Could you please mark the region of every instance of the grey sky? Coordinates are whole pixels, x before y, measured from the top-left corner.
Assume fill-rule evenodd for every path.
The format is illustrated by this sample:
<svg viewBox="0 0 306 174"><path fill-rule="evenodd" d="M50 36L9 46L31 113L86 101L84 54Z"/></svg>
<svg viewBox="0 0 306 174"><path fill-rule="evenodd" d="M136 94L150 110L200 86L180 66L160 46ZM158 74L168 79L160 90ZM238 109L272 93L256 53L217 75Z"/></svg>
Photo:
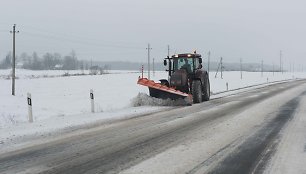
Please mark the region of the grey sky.
<svg viewBox="0 0 306 174"><path fill-rule="evenodd" d="M150 1L142 0L18 0L0 0L0 53L1 59L11 50L12 40L9 32L12 28L12 24L16 23L20 32L17 36L17 54L24 52L31 53L36 50L40 55L46 52L58 52L62 54L68 54L73 48L80 59L89 59L105 61L112 60L146 61L146 47L149 42L153 48L152 56L159 60L166 56L168 43L171 47L171 53L188 52L196 49L206 58L207 51L211 50L213 60L222 56L226 62L238 62L240 57L246 62L260 62L262 58L266 64L279 64L279 50L283 51L285 63L292 62L296 64L306 64L306 52L305 48L306 42L306 0L300 0L191 0L154 0Z"/></svg>

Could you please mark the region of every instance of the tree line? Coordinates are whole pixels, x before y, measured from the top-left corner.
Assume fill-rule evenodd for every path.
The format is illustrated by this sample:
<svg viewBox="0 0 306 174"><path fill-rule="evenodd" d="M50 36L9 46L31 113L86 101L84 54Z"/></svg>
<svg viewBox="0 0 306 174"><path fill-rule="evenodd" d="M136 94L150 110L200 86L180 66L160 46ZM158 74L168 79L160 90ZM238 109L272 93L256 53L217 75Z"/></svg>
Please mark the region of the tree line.
<svg viewBox="0 0 306 174"><path fill-rule="evenodd" d="M50 53L48 52L44 54L40 57L36 52L34 52L30 55L26 53L22 53L18 56L16 56L16 66L19 68L35 70L52 70L56 69L69 70L83 69L87 70L90 68L88 64L89 64L88 61L79 61L77 58L75 51L72 50L68 55L62 56L61 54L57 53ZM10 51L5 57L1 62L0 60L0 69L8 69L12 67L12 54Z"/></svg>

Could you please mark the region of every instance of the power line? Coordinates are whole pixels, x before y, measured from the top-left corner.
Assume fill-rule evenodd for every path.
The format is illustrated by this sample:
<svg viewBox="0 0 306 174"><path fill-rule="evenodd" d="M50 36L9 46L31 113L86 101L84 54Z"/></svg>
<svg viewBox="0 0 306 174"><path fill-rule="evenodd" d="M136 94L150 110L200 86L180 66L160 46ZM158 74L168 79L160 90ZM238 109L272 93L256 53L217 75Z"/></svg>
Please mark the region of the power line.
<svg viewBox="0 0 306 174"><path fill-rule="evenodd" d="M34 26L28 25L23 25L29 28L31 28L31 31L23 30L23 33L25 33L30 36L51 39L55 40L64 41L81 44L86 45L92 45L101 47L101 46L105 47L116 48L143 50L143 47L139 45L143 45L143 42L129 42L131 41L125 42L115 42L111 43L110 41L100 40L95 39L86 37L80 37L80 35L75 35L70 33L66 33L51 31ZM154 50L164 51L164 48L160 47L155 47ZM34 33L30 32L33 31L38 31ZM81 36L84 36L83 32ZM98 42L98 45L97 43L93 42Z"/></svg>
<svg viewBox="0 0 306 174"><path fill-rule="evenodd" d="M69 33L57 32L44 29L27 25L26 26L33 29L30 31L36 30L36 31L48 34L48 37L51 33L51 35L60 36L61 38L64 37L69 39L73 38L74 39L87 40L98 42L103 42L113 44L120 44L127 45L125 44L132 45L136 45L134 44L140 45L144 43L142 42L133 42L133 43L129 41L127 42L122 42L111 43L111 41L101 40L94 39L89 37L79 37L82 36L87 36L84 34L86 34L85 32L80 35L76 35Z"/></svg>
<svg viewBox="0 0 306 174"><path fill-rule="evenodd" d="M142 47L125 46L121 45L109 44L98 43L100 44L88 42L87 41L83 41L72 39L65 39L58 37L51 36L34 33L28 32L22 32L25 34L30 36L39 37L43 38L56 40L61 41L66 41L68 42L81 44L88 45L92 45L102 47L100 46L106 47L119 48L132 49L136 49L141 50L144 48Z"/></svg>

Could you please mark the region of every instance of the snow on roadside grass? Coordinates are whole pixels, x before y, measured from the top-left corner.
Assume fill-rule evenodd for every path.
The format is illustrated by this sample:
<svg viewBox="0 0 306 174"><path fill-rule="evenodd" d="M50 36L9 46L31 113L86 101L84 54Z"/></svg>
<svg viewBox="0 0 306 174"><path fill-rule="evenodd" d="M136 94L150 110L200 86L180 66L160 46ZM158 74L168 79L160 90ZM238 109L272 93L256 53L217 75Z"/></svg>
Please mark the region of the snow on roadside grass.
<svg viewBox="0 0 306 174"><path fill-rule="evenodd" d="M85 74L89 74L89 70L49 70L36 70L36 71L21 69L16 69L16 79L26 79L45 78L50 78L61 77L74 74L80 74L78 75ZM0 70L0 79L4 79L9 80L11 76L11 70L2 70L4 69Z"/></svg>
<svg viewBox="0 0 306 174"><path fill-rule="evenodd" d="M141 106L143 107L132 108L128 108L115 111L99 113L94 113L82 114L63 116L56 116L29 124L17 124L14 126L8 127L0 131L0 153L13 150L18 147L33 143L37 138L51 138L55 135L62 134L66 132L70 132L73 130L90 127L97 125L101 125L114 122L118 120L127 119L139 116L144 114L148 114L165 110L170 108L168 107L155 107Z"/></svg>
<svg viewBox="0 0 306 174"><path fill-rule="evenodd" d="M137 79L141 74L136 72L122 71L109 71L110 74L91 76L74 76L64 77L60 75L67 71L34 71L17 69L17 76L20 78L16 80L16 96L11 96L11 81L0 77L0 129L15 126L19 124L27 124L27 107L26 96L29 91L32 95L34 122L40 121L54 117L62 116L63 117L71 115L86 114L90 113L90 107L89 90L93 88L95 97L95 104L96 112L110 112L137 106L174 106L182 104L167 100L154 99L147 96L148 92L148 88L136 84ZM288 79L292 79L293 74L287 73L282 74L280 73L264 73L264 77L261 77L261 73L257 72L243 72L243 79L240 79L240 72L224 72L222 80L219 76L215 78L215 73L211 71L210 76L211 88L212 94L226 90L226 82L229 86L229 90L242 87L274 81ZM156 81L167 78L167 72L156 72L152 79ZM306 78L306 73L295 73L294 76L300 78ZM41 78L29 79L32 75L45 77L52 76L58 76L53 78ZM10 70L0 70L0 75L6 75L10 74ZM79 73L82 71L68 71L71 73Z"/></svg>

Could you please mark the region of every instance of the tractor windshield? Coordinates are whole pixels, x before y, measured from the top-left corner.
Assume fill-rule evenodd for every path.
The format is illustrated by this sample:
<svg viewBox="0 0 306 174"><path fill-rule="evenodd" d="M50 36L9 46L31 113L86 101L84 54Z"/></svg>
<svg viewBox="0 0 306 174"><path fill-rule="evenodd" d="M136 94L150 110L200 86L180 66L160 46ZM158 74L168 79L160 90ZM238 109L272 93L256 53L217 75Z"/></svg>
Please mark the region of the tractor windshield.
<svg viewBox="0 0 306 174"><path fill-rule="evenodd" d="M173 65L174 71L181 69L185 69L187 72L188 73L192 73L193 71L193 60L192 58L188 58L180 57L181 58L177 58L173 60Z"/></svg>

